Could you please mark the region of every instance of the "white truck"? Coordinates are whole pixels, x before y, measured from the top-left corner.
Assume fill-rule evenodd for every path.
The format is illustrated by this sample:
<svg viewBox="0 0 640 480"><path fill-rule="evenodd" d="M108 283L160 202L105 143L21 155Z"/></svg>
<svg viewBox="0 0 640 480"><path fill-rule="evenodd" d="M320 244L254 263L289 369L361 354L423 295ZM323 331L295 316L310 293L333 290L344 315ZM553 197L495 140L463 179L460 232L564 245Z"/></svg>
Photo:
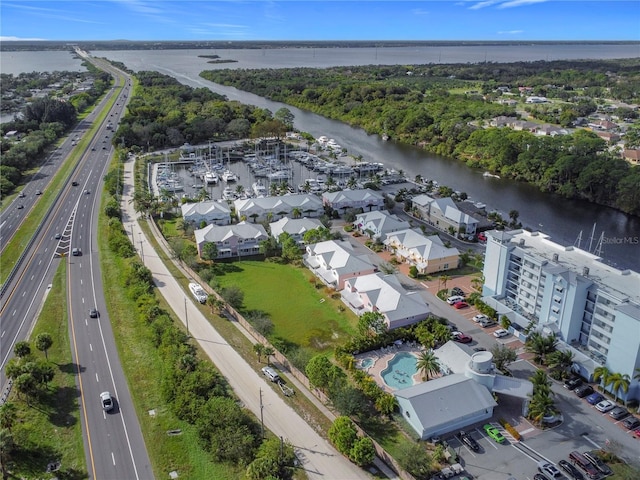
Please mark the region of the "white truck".
<svg viewBox="0 0 640 480"><path fill-rule="evenodd" d="M199 303L204 304L207 300L207 294L201 286L197 283L190 283L189 288L193 295Z"/></svg>

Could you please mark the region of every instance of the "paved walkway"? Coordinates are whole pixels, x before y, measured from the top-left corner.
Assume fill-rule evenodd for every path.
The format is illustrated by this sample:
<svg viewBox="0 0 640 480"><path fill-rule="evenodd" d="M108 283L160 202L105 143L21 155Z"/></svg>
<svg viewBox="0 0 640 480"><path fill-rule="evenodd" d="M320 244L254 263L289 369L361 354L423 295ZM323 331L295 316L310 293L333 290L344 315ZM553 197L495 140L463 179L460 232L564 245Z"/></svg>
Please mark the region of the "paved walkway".
<svg viewBox="0 0 640 480"><path fill-rule="evenodd" d="M155 284L178 318L186 325L188 320L189 332L229 383L246 408L252 411L257 418L263 417L265 426L277 436L281 436L292 443L309 479L327 479L346 480L371 479L370 475L350 462L333 448L330 444L309 426L274 390L226 341L213 327L193 303L190 293L184 290L171 274L148 241L137 222L137 215L130 200L133 194L133 160L125 162L124 178L125 182L122 202L124 227L132 236L145 265L151 270Z"/></svg>

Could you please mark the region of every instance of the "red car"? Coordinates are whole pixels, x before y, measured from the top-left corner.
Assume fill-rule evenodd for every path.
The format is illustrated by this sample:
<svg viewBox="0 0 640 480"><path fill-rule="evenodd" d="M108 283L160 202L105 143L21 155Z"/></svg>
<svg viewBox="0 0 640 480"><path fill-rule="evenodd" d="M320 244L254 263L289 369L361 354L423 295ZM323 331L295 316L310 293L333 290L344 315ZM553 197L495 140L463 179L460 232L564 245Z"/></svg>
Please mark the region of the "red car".
<svg viewBox="0 0 640 480"><path fill-rule="evenodd" d="M469 307L469 306L466 302L462 301L456 303L452 306L457 309L461 309Z"/></svg>
<svg viewBox="0 0 640 480"><path fill-rule="evenodd" d="M461 343L469 343L473 341L472 337L464 334L464 333L456 331L452 333L453 340L458 342Z"/></svg>
<svg viewBox="0 0 640 480"><path fill-rule="evenodd" d="M480 233L477 235L477 239L482 242L486 242L487 238L484 233Z"/></svg>

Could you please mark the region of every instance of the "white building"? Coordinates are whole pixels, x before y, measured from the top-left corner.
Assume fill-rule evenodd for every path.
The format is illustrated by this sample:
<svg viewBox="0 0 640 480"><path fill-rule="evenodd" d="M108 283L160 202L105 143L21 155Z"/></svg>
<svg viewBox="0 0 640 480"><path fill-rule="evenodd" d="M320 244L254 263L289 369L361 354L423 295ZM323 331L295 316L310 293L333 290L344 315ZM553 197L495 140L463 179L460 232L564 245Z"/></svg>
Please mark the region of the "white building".
<svg viewBox="0 0 640 480"><path fill-rule="evenodd" d="M459 263L459 251L455 248L445 246L440 238L436 235L426 236L419 232L411 229L407 229L388 234L384 243L389 250L393 252L398 260L408 263L416 267L419 273L424 274L429 274L457 268Z"/></svg>
<svg viewBox="0 0 640 480"><path fill-rule="evenodd" d="M347 190L347 189L335 192L327 192L323 193L322 198L323 204L343 214L347 209L360 209L364 212L384 209L384 199L382 195L370 189Z"/></svg>
<svg viewBox="0 0 640 480"><path fill-rule="evenodd" d="M408 221L402 220L394 214L390 214L385 211L374 210L376 211L367 212L357 215L353 226L361 233L369 235L374 239L384 239L387 234L401 230L407 229L411 227Z"/></svg>
<svg viewBox="0 0 640 480"><path fill-rule="evenodd" d="M344 289L344 282L348 279L356 276L369 274L376 272L376 267L369 262L366 255L357 256L348 241L343 241L330 240L307 246L303 260L313 273L325 283L339 290Z"/></svg>
<svg viewBox="0 0 640 480"><path fill-rule="evenodd" d="M198 254L202 256L203 247L207 243L215 243L218 251L218 259L255 255L259 254L259 245L261 241L266 240L268 236L263 226L259 224L252 224L245 222L241 222L235 225L220 226L214 225L209 225L203 229L199 229L194 232L198 250Z"/></svg>
<svg viewBox="0 0 640 480"><path fill-rule="evenodd" d="M235 210L239 218L245 218L254 222L272 220L276 220L285 216L302 217L318 217L324 214L324 208L321 200L316 195L310 194L291 194L293 195L273 196L243 199L239 199L234 201Z"/></svg>
<svg viewBox="0 0 640 480"><path fill-rule="evenodd" d="M223 225L229 225L231 222L231 212L226 202L213 200L194 203L186 203L181 206L182 215L185 222L188 222L198 226L204 221L208 224Z"/></svg>
<svg viewBox="0 0 640 480"><path fill-rule="evenodd" d="M542 333L556 333L562 342L561 347L575 354L575 369L590 379L596 367L605 366L613 373L627 374L631 380L628 392L616 392L624 399L640 399L640 383L633 377L640 365L640 273L629 270L619 270L602 263L599 257L572 246L563 246L553 242L543 233L517 230L509 232L491 231L487 233L483 294L485 302L497 310L499 315L507 315L513 324L514 334L524 337L521 332L531 323Z"/></svg>
<svg viewBox="0 0 640 480"><path fill-rule="evenodd" d="M435 198L423 194L412 198L412 204L414 208L414 213L431 225L443 231L453 230L455 234L475 235L478 223L478 220L458 209L451 197Z"/></svg>
<svg viewBox="0 0 640 480"><path fill-rule="evenodd" d="M344 288L341 292L342 301L358 315L368 312L378 312L383 315L389 329L403 327L424 320L429 314L429 308L418 292L407 292L394 275L385 275L381 273L374 273L345 279Z"/></svg>
<svg viewBox="0 0 640 480"><path fill-rule="evenodd" d="M270 224L271 235L276 239L278 239L282 233L287 233L300 244L304 244L303 239L305 233L310 230L314 230L324 226L318 219L310 218L291 219L287 217L284 217L279 220Z"/></svg>

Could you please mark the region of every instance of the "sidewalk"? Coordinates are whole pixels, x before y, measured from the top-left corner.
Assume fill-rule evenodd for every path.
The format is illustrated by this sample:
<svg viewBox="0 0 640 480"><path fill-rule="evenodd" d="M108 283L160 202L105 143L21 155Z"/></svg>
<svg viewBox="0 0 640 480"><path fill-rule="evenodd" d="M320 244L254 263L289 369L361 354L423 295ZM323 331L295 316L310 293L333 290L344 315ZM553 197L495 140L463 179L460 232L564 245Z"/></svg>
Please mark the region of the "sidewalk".
<svg viewBox="0 0 640 480"><path fill-rule="evenodd" d="M211 325L206 318L194 304L189 293L185 291L170 273L145 236L136 219L137 215L130 200L133 193L133 159L124 164L124 188L122 202L124 227L131 235L145 266L151 270L155 284L176 315L185 325L188 317L189 332L225 378L246 407L258 418L264 417L264 425L276 435L284 437L292 443L309 479L371 479L370 475L353 464L334 449L327 441L311 428L235 350L226 341ZM296 384L302 393L306 390ZM162 246L164 239L158 239Z"/></svg>

